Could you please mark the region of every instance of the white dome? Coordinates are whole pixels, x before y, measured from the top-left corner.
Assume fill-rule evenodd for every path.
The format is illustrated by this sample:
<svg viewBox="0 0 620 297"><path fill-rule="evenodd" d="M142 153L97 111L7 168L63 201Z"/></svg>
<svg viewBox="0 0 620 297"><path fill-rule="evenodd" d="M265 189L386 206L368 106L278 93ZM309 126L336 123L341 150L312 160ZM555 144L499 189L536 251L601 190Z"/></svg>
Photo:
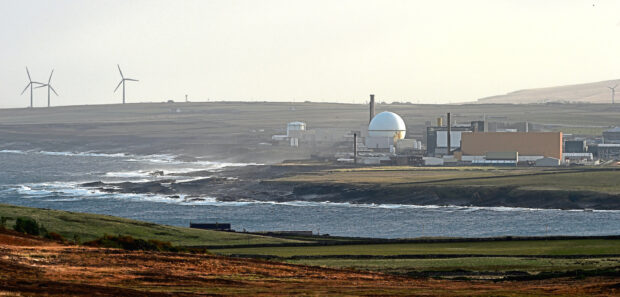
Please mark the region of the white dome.
<svg viewBox="0 0 620 297"><path fill-rule="evenodd" d="M404 139L406 131L406 127L404 122L402 118L398 115L392 112L385 111L378 114L374 116L370 123L368 128L370 137L393 137L396 139Z"/></svg>

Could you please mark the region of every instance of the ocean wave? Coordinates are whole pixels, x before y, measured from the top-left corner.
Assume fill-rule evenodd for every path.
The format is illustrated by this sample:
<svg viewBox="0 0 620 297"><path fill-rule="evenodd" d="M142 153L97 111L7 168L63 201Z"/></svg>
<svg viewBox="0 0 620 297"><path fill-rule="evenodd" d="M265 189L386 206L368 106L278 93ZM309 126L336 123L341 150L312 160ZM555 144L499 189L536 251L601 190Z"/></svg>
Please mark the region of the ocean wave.
<svg viewBox="0 0 620 297"><path fill-rule="evenodd" d="M117 158L122 158L130 162L139 162L155 164L176 165L187 165L187 168L182 168L176 169L171 172L184 173L199 170L216 170L228 167L237 167L255 165L263 165L259 163L220 162L216 161L209 161L201 160L206 157L197 157L195 161L188 161L180 160L179 156L171 154L160 154L140 155L125 153L105 153L94 151L79 152L61 151L27 150L12 150L6 149L4 150L0 150L0 153L15 154L35 154L53 156L82 157L94 157Z"/></svg>
<svg viewBox="0 0 620 297"><path fill-rule="evenodd" d="M3 188L2 192L11 191L23 197L30 198L47 198L49 202L58 199L78 199L89 198L125 200L125 199L173 204L188 205L226 206L235 207L253 205L275 205L295 207L329 207L382 209L391 210L427 210L445 212L470 212L481 211L504 212L533 212L584 211L579 209L571 210L508 207L502 206L492 207L445 205L425 205L391 204L359 203L322 201L265 201L251 200L229 201L219 201L216 197L208 196L191 196L183 194L169 195L142 193L109 193L96 188L81 187L78 183L62 182L54 182L52 183L24 184L11 187ZM620 210L587 210L591 212L603 212L620 213ZM61 201L71 201L69 200L57 200Z"/></svg>
<svg viewBox="0 0 620 297"><path fill-rule="evenodd" d="M143 201L190 205L210 204L215 203L216 199L212 197L191 197L184 195L178 195L178 197L156 194L126 193L113 193L105 192L95 188L80 187L79 184L73 183L55 182L53 183L43 183L19 185L5 190L19 194L22 198L39 199L50 202L57 201L76 201L90 198L95 199L113 199L124 200L129 199Z"/></svg>
<svg viewBox="0 0 620 297"><path fill-rule="evenodd" d="M0 150L0 153L17 154L26 154L27 152L19 150Z"/></svg>
<svg viewBox="0 0 620 297"><path fill-rule="evenodd" d="M111 172L107 172L104 174L106 177L121 178L139 178L152 177L151 172L153 171L149 171L140 170L136 171L125 171Z"/></svg>

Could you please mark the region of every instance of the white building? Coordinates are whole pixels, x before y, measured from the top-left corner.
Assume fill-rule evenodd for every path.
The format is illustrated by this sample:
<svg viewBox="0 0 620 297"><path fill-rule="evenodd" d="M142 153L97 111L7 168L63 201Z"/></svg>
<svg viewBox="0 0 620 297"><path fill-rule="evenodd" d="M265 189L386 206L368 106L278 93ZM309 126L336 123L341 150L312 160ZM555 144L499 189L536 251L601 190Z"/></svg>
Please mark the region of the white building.
<svg viewBox="0 0 620 297"><path fill-rule="evenodd" d="M366 147L373 149L390 149L390 147L394 146L397 140L404 139L406 132L406 126L402 118L398 115L392 112L385 111L378 114L372 119L368 127L368 137L366 137Z"/></svg>

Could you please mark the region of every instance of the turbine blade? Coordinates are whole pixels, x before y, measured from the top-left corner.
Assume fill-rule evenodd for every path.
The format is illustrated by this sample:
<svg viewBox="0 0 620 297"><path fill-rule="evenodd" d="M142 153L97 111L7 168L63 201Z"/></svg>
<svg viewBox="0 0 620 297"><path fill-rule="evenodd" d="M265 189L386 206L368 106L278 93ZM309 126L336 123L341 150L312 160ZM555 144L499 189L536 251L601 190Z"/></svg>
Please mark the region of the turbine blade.
<svg viewBox="0 0 620 297"><path fill-rule="evenodd" d="M618 85L617 83L616 86L615 84L613 88L615 89Z"/></svg>
<svg viewBox="0 0 620 297"><path fill-rule="evenodd" d="M52 76L54 71L54 69L52 69L52 70L49 77L48 82L48 84L51 83Z"/></svg>
<svg viewBox="0 0 620 297"><path fill-rule="evenodd" d="M20 95L21 95L29 88L32 83L30 82L24 89L21 93Z"/></svg>
<svg viewBox="0 0 620 297"><path fill-rule="evenodd" d="M125 78L125 80L132 81L137 81L139 80L129 78Z"/></svg>
<svg viewBox="0 0 620 297"><path fill-rule="evenodd" d="M57 95L55 96L60 96L58 94L52 86L49 86L49 87L54 93L55 94Z"/></svg>
<svg viewBox="0 0 620 297"><path fill-rule="evenodd" d="M119 64L117 64L118 69L120 74L123 79L124 79L124 77Z"/></svg>
<svg viewBox="0 0 620 297"><path fill-rule="evenodd" d="M115 89L114 92L118 91L117 90L123 82L123 80L121 80Z"/></svg>
<svg viewBox="0 0 620 297"><path fill-rule="evenodd" d="M27 66L26 69L29 81L31 82L31 77Z"/></svg>
<svg viewBox="0 0 620 297"><path fill-rule="evenodd" d="M37 88L41 88L49 86L47 84L43 84L34 88L36 89Z"/></svg>

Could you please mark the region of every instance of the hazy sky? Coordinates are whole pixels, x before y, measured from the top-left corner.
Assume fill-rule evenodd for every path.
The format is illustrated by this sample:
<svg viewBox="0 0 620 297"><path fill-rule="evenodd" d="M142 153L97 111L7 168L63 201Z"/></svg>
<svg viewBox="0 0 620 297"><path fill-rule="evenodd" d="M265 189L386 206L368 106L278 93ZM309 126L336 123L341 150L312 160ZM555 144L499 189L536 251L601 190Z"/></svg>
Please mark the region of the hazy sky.
<svg viewBox="0 0 620 297"><path fill-rule="evenodd" d="M620 1L539 1L533 0L493 1L293 1L152 1L54 1L0 0L0 107L23 107L29 104L29 93L19 94L28 82L24 66L29 67L34 80L46 81L51 69L55 68L53 85L61 96L52 98L54 105L121 103L121 93L113 91L120 78L115 64L120 64L126 76L141 80L127 85L127 102L174 100L183 100L186 93L193 101L216 100L322 101L365 102L369 93L375 93L379 101L407 101L425 103L463 102L520 89L597 81L620 78ZM35 90L35 106L46 105L46 90Z"/></svg>

